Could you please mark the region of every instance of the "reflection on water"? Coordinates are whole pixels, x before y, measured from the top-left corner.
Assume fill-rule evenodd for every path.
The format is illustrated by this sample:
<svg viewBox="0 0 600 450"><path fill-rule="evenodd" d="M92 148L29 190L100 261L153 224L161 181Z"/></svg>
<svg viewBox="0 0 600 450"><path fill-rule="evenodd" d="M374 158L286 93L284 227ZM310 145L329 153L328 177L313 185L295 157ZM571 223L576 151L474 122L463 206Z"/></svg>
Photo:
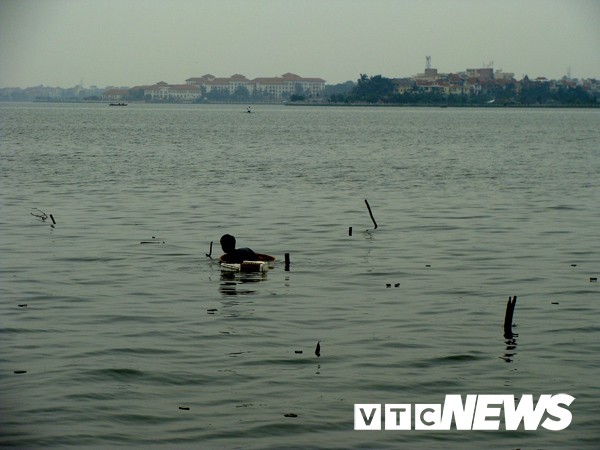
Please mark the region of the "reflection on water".
<svg viewBox="0 0 600 450"><path fill-rule="evenodd" d="M516 353L517 346L517 342L516 337L519 335L513 334L513 337L505 340L506 348L504 354L501 358L505 360L505 362L509 363L513 362L513 358L515 357Z"/></svg>
<svg viewBox="0 0 600 450"><path fill-rule="evenodd" d="M247 295L256 293L256 290L248 289L249 286L245 287L243 286L247 284L257 283L266 280L266 273L257 272L256 273L221 272L221 282L219 287L219 291L221 294L229 296L234 295Z"/></svg>

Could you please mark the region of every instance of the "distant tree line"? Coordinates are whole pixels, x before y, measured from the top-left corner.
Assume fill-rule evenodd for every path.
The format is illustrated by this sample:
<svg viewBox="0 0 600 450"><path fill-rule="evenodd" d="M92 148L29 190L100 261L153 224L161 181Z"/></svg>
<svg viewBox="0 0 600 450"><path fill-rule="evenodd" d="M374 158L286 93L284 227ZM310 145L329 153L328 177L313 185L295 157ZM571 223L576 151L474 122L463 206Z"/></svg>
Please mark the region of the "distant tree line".
<svg viewBox="0 0 600 450"><path fill-rule="evenodd" d="M341 85L335 85L332 90L328 85L325 91L326 97L329 102L339 104L365 104L448 105L480 105L494 103L501 105L570 105L574 106L593 105L598 106L599 99L586 90L581 86L568 86L558 85L548 82L531 81L526 77L519 82L515 80L505 83L497 84L492 81L485 84L485 88L476 94L447 94L439 90L428 92L420 88L414 80L410 90L403 93L398 93L393 79L387 78L380 75L370 76L362 73L356 83L348 82Z"/></svg>

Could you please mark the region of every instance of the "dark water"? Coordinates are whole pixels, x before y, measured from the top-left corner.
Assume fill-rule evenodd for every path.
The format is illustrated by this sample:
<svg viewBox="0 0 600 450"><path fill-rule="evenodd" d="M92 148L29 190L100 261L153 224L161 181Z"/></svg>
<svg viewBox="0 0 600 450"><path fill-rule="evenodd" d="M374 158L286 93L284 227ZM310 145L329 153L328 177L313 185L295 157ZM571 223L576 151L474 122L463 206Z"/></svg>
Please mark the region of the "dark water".
<svg viewBox="0 0 600 450"><path fill-rule="evenodd" d="M29 448L597 448L599 440L600 284L589 280L600 275L600 113L590 110L418 109L257 107L247 115L244 106L144 106L0 104L1 134L0 445ZM354 432L353 403L443 403L446 394L558 394L574 395L572 424L564 431L468 431ZM240 245L277 256L275 268L264 277L222 278L218 265L204 255L225 231L235 235ZM509 295L518 295L513 342L503 338L504 312ZM363 199L368 199L379 227L375 231ZM290 253L291 271L284 271L283 254ZM40 210L54 216L42 222ZM322 356L313 354L319 340Z"/></svg>

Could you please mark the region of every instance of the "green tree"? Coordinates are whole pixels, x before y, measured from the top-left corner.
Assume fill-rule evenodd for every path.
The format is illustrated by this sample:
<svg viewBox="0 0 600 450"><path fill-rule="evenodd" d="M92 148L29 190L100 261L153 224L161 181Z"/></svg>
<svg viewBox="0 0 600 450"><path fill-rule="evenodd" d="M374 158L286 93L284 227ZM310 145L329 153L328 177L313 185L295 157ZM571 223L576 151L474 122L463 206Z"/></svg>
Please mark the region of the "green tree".
<svg viewBox="0 0 600 450"><path fill-rule="evenodd" d="M245 86L239 85L231 96L231 100L236 101L240 101L247 102L250 98L250 94L248 90Z"/></svg>
<svg viewBox="0 0 600 450"><path fill-rule="evenodd" d="M375 103L389 101L389 99L394 93L394 86L392 80L379 75L369 77L365 74L361 74L359 79L358 79L356 87L351 90L350 97L355 101L359 101L371 103Z"/></svg>
<svg viewBox="0 0 600 450"><path fill-rule="evenodd" d="M550 97L549 83L545 82L531 82L526 76L521 84L522 84L519 101L524 104L542 104L547 103Z"/></svg>
<svg viewBox="0 0 600 450"><path fill-rule="evenodd" d="M231 96L228 89L214 89L207 93L206 96L207 100L215 102L225 102L229 101Z"/></svg>
<svg viewBox="0 0 600 450"><path fill-rule="evenodd" d="M332 85L326 85L323 92L323 96L330 99L330 101L334 102L337 100L331 100L334 95L336 99L340 98L339 96L345 97L348 93L349 94L356 85L356 83L352 81L347 81L343 83ZM341 100L342 102L345 100Z"/></svg>

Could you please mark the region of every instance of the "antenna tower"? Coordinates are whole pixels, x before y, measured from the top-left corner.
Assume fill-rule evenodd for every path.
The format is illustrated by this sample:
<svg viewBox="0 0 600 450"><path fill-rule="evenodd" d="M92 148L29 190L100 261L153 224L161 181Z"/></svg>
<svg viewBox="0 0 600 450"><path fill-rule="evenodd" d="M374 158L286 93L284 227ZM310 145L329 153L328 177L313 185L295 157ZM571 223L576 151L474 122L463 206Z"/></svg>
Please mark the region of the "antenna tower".
<svg viewBox="0 0 600 450"><path fill-rule="evenodd" d="M426 56L426 69L431 69L431 56Z"/></svg>

